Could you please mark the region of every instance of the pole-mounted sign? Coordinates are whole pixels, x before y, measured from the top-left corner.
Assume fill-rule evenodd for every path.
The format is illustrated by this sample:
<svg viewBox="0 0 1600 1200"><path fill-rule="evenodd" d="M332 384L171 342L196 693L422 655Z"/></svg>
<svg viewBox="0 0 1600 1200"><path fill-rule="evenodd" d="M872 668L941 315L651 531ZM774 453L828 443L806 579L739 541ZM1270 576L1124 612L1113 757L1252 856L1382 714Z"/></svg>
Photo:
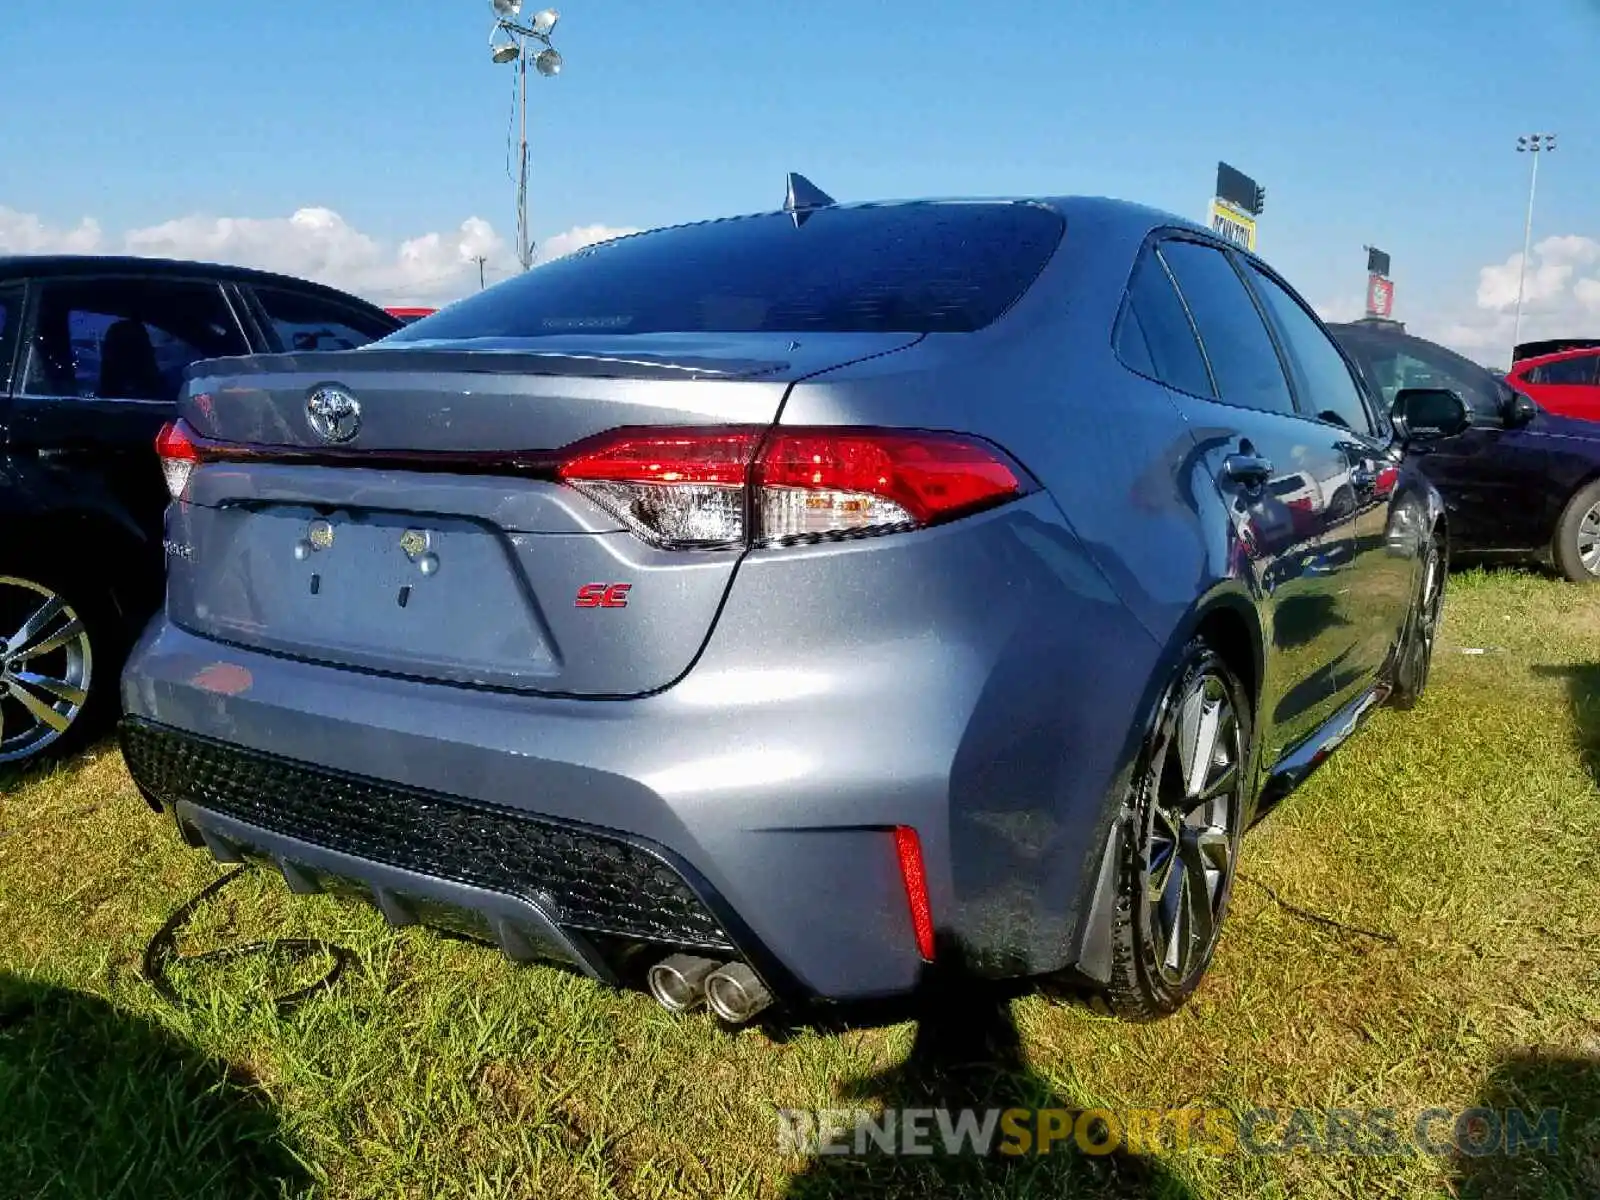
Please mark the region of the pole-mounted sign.
<svg viewBox="0 0 1600 1200"><path fill-rule="evenodd" d="M1247 250L1255 251L1257 243L1257 219L1265 207L1266 190L1250 177L1223 162L1219 162L1214 197L1210 203L1209 223L1214 232Z"/></svg>
<svg viewBox="0 0 1600 1200"><path fill-rule="evenodd" d="M1366 317L1388 319L1392 318L1394 299L1394 285L1390 277L1391 261L1389 254L1373 247L1367 247L1368 257L1368 281L1366 307Z"/></svg>

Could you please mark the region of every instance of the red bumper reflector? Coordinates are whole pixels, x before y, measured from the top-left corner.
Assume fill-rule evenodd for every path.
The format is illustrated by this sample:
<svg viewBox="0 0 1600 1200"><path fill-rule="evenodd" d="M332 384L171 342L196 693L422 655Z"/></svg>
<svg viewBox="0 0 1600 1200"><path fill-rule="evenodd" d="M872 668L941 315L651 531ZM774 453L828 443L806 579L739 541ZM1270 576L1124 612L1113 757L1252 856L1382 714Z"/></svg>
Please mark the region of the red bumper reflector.
<svg viewBox="0 0 1600 1200"><path fill-rule="evenodd" d="M927 889L925 869L918 834L914 828L899 825L894 831L896 851L902 880L907 897L914 932L920 956L924 961L933 962L935 952L934 925Z"/></svg>

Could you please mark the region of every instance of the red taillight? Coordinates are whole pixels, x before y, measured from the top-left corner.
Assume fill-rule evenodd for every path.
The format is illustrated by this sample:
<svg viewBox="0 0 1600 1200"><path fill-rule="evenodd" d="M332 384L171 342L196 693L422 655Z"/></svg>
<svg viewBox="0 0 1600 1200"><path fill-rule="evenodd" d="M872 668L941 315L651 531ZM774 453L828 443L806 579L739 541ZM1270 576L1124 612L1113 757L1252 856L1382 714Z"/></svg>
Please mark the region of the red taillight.
<svg viewBox="0 0 1600 1200"><path fill-rule="evenodd" d="M933 962L935 952L934 924L928 895L926 876L919 838L914 828L901 826L894 828L895 845L902 882L908 901L914 934L920 956L923 960Z"/></svg>
<svg viewBox="0 0 1600 1200"><path fill-rule="evenodd" d="M896 505L915 523L924 525L1017 495L1021 486L1016 474L993 449L971 439L940 433L914 433L778 430L761 456L757 480L762 488L788 488L873 498Z"/></svg>
<svg viewBox="0 0 1600 1200"><path fill-rule="evenodd" d="M722 428L620 429L576 445L558 470L560 478L590 496L651 542L676 547L729 546L751 541L767 545L887 532L936 524L1021 495L1027 490L1022 473L1000 451L981 440L947 433L839 428Z"/></svg>
<svg viewBox="0 0 1600 1200"><path fill-rule="evenodd" d="M199 449L192 438L187 424L181 419L163 426L156 438L155 448L159 458L169 493L174 500L181 498L193 469L201 460Z"/></svg>
<svg viewBox="0 0 1600 1200"><path fill-rule="evenodd" d="M744 486L752 456L762 436L759 429L683 429L667 433L623 430L578 444L579 452L562 463L558 473L563 480L591 482L610 481L638 484L709 485Z"/></svg>

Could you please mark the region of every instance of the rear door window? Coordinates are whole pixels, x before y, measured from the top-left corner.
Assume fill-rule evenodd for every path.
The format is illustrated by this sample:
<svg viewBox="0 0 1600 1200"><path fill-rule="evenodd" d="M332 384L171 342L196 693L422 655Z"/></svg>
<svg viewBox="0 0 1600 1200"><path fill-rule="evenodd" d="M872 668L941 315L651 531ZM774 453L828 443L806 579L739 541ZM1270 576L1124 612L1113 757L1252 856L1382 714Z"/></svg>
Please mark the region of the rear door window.
<svg viewBox="0 0 1600 1200"><path fill-rule="evenodd" d="M28 395L175 402L188 366L197 360L248 353L248 346L217 284L161 279L118 278L48 281L37 284L40 294L23 391Z"/></svg>
<svg viewBox="0 0 1600 1200"><path fill-rule="evenodd" d="M1063 235L1063 218L1048 208L1026 203L924 203L875 207L821 209L799 215L779 213L714 221L619 238L560 258L468 299L395 336L394 342L431 339L520 338L555 335L732 332L817 333L963 333L986 327L1015 303L1038 277Z"/></svg>
<svg viewBox="0 0 1600 1200"><path fill-rule="evenodd" d="M252 286L254 293L266 315L282 351L293 352L355 349L387 335L400 327L400 322L386 314L366 311L320 295L267 286Z"/></svg>
<svg viewBox="0 0 1600 1200"><path fill-rule="evenodd" d="M1221 401L1247 408L1290 415L1296 412L1282 362L1261 315L1237 272L1222 251L1199 243L1175 240L1163 243L1160 250L1194 320Z"/></svg>

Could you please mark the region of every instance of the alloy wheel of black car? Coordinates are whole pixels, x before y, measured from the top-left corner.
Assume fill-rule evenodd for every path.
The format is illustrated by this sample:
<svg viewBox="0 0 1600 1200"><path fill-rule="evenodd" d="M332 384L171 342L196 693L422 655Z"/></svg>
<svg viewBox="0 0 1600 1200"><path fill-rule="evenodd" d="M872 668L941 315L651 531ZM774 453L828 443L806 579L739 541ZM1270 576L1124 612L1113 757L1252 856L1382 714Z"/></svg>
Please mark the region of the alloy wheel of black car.
<svg viewBox="0 0 1600 1200"><path fill-rule="evenodd" d="M72 605L52 587L33 579L0 573L0 764L22 762L52 748L73 733L89 704L95 681L96 664L88 623Z"/></svg>
<svg viewBox="0 0 1600 1200"><path fill-rule="evenodd" d="M1249 711L1242 688L1227 664L1201 639L1188 645L1149 735L1132 792L1120 892L1112 978L1103 995L1108 1006L1120 1016L1138 1020L1155 1019L1179 1008L1198 984L1213 955L1231 896L1245 807Z"/></svg>
<svg viewBox="0 0 1600 1200"><path fill-rule="evenodd" d="M1579 491L1568 504L1557 527L1554 550L1556 564L1568 579L1575 582L1600 582L1600 481L1595 481Z"/></svg>
<svg viewBox="0 0 1600 1200"><path fill-rule="evenodd" d="M1416 604L1411 615L1406 635L1400 646L1391 701L1396 708L1411 709L1420 702L1428 683L1435 644L1443 606L1446 573L1443 551L1438 539L1431 539L1421 563Z"/></svg>

